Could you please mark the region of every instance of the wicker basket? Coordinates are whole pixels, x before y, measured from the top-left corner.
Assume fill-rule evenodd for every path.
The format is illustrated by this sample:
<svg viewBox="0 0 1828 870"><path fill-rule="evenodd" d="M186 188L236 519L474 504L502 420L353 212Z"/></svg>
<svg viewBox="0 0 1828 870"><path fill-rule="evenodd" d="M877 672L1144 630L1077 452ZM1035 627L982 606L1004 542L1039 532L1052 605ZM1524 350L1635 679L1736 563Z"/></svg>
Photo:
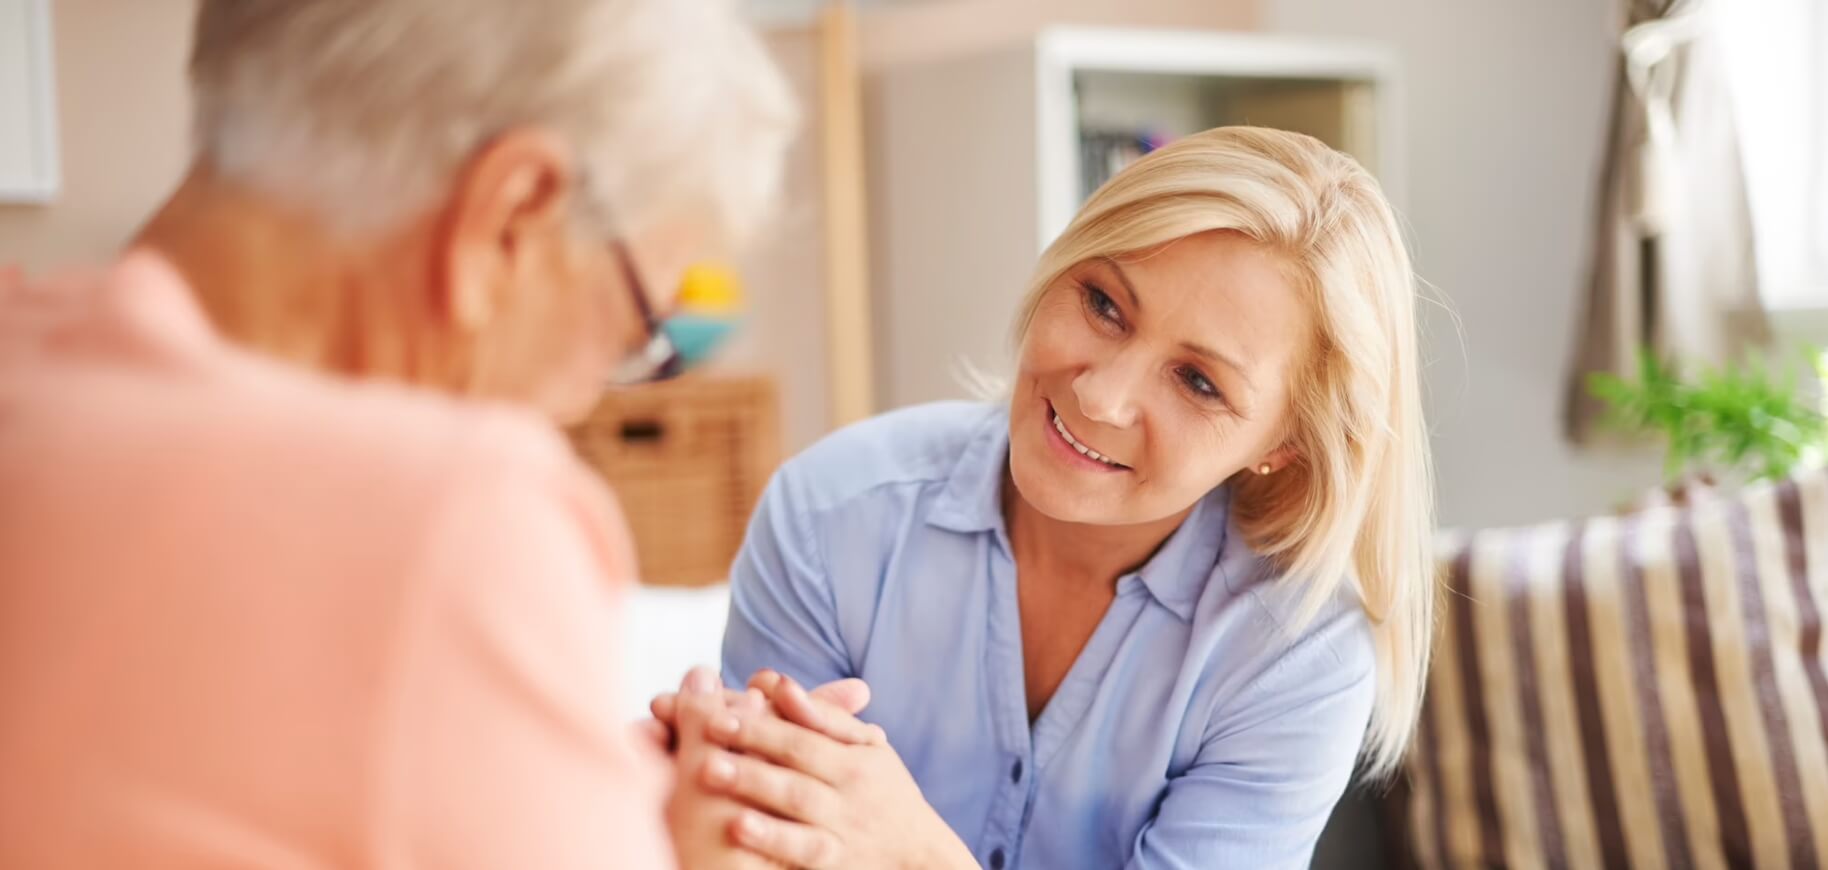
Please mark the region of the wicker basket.
<svg viewBox="0 0 1828 870"><path fill-rule="evenodd" d="M764 378L688 378L631 391L607 393L589 418L569 433L581 457L604 477L625 509L638 549L643 583L662 586L702 586L723 581L743 539L750 514L781 457L778 403L774 382Z"/></svg>

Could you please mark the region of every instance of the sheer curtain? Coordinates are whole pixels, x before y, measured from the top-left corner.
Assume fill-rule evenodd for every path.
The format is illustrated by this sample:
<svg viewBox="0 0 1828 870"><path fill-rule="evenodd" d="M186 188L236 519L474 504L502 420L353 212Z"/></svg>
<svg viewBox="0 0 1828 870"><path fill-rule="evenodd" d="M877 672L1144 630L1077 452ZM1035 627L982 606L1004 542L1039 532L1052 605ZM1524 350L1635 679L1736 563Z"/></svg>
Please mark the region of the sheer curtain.
<svg viewBox="0 0 1828 870"><path fill-rule="evenodd" d="M1721 4L1720 15L1729 90L1738 110L1764 299L1773 309L1828 308L1828 3L1823 0L1735 0Z"/></svg>
<svg viewBox="0 0 1828 870"><path fill-rule="evenodd" d="M1640 347L1688 362L1723 362L1768 341L1737 117L1727 71L1724 7L1746 0L1630 0L1625 5L1626 27L1619 44L1619 74L1598 204L1587 302L1567 393L1566 422L1570 436L1581 441L1593 435L1604 406L1586 392L1587 377L1594 372L1633 373Z"/></svg>

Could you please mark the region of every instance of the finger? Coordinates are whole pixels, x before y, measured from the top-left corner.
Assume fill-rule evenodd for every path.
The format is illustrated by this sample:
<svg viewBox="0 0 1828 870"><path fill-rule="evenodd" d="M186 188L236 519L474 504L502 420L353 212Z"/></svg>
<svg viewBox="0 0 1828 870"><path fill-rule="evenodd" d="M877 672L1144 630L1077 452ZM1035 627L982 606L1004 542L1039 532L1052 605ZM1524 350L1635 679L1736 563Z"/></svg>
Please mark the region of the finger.
<svg viewBox="0 0 1828 870"><path fill-rule="evenodd" d="M673 730L669 725L656 719L638 720L633 726L635 738L640 744L651 746L664 753L670 754L673 750Z"/></svg>
<svg viewBox="0 0 1828 870"><path fill-rule="evenodd" d="M837 783L841 778L843 745L820 733L770 715L726 711L710 713L704 733L712 742L732 751L756 755L774 763L812 776L827 783Z"/></svg>
<svg viewBox="0 0 1828 870"><path fill-rule="evenodd" d="M676 723L677 711L677 695L673 693L664 693L655 697L650 703L650 712L654 719L670 726Z"/></svg>
<svg viewBox="0 0 1828 870"><path fill-rule="evenodd" d="M828 682L809 693L797 689L797 683L772 669L763 669L756 672L749 680L750 691L764 691L783 717L840 741L862 745L887 743L881 728L860 723L854 715L866 706L870 698L869 685L860 679L850 678ZM797 690L783 704L781 690L790 684Z"/></svg>
<svg viewBox="0 0 1828 870"><path fill-rule="evenodd" d="M819 870L838 867L842 864L842 846L836 836L823 828L772 818L760 812L749 810L741 813L731 824L731 835L736 844L750 851L788 866Z"/></svg>
<svg viewBox="0 0 1828 870"><path fill-rule="evenodd" d="M837 793L828 785L802 773L775 766L756 758L721 752L710 753L701 768L701 781L708 789L736 799L781 818L816 825L825 823L832 819L839 799Z"/></svg>
<svg viewBox="0 0 1828 870"><path fill-rule="evenodd" d="M863 722L848 712L829 703L815 699L790 678L782 677L768 698L783 718L843 742L862 745L868 745L883 742L881 729Z"/></svg>
<svg viewBox="0 0 1828 870"><path fill-rule="evenodd" d="M701 666L691 668L682 682L681 688L683 693L690 694L707 694L715 692L722 688L721 680L711 669Z"/></svg>
<svg viewBox="0 0 1828 870"><path fill-rule="evenodd" d="M775 686L782 677L779 673L771 669L763 668L752 675L747 684L749 688L760 690L766 694L772 691Z"/></svg>
<svg viewBox="0 0 1828 870"><path fill-rule="evenodd" d="M708 727L711 722L731 714L724 695L688 693L678 696L675 703L676 717L674 730L680 750L688 750L708 742Z"/></svg>
<svg viewBox="0 0 1828 870"><path fill-rule="evenodd" d="M809 694L814 698L831 704L849 714L855 715L867 707L871 697L871 691L867 683L860 679L848 678L829 682L811 690Z"/></svg>
<svg viewBox="0 0 1828 870"><path fill-rule="evenodd" d="M813 697L828 702L853 715L862 711L870 702L871 692L867 683L858 678L845 678L825 683L809 692ZM758 689L770 695L785 677L772 669L761 669L747 682L750 689Z"/></svg>
<svg viewBox="0 0 1828 870"><path fill-rule="evenodd" d="M676 725L678 697L678 693L664 693L655 697L650 703L650 712L655 719L669 726ZM724 689L725 701L733 706L742 705L754 710L765 709L766 698L753 690L739 691L732 689Z"/></svg>

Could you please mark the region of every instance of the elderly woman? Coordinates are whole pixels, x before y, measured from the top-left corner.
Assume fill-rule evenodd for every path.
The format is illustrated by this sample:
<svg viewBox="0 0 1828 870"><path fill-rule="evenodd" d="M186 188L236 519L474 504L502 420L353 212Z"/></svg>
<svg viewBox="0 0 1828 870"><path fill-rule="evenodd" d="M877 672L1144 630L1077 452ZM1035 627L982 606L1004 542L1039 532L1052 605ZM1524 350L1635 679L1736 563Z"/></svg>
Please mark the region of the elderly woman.
<svg viewBox="0 0 1828 870"><path fill-rule="evenodd" d="M1098 191L1040 260L1015 324L1020 358L1005 401L928 406L896 412L838 433L784 466L770 487L735 566L723 672L732 679L774 668L772 699L803 699L794 684L862 677L873 691L868 727L847 716L718 712L699 695L655 706L734 751L705 753L691 777L753 805L734 830L748 847L803 867L1300 869L1358 762L1385 773L1399 761L1417 717L1432 620L1430 475L1419 383L1413 280L1396 219L1375 182L1357 163L1306 136L1252 128L1222 128L1186 138L1139 161Z"/></svg>
<svg viewBox="0 0 1828 870"><path fill-rule="evenodd" d="M615 708L617 603L635 565L619 513L600 486L569 454L550 423L585 411L614 373L637 378L667 361L652 353L667 295L689 259L722 253L763 216L794 121L785 85L733 11L709 0L202 0L190 70L195 106L195 164L112 273L5 292L0 305L0 737L0 866L663 867L673 862L662 810L667 768ZM667 815L687 867L742 863L723 835L736 805L686 787Z"/></svg>

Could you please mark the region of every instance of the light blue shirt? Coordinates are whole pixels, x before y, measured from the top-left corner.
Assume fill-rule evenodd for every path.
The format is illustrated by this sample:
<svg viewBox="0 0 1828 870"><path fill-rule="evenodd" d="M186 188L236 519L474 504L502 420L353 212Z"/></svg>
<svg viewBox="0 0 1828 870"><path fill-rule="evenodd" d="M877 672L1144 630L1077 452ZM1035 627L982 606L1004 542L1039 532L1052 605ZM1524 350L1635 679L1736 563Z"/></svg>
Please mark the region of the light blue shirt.
<svg viewBox="0 0 1828 870"><path fill-rule="evenodd" d="M864 718L883 726L932 806L990 870L1305 868L1318 836L1351 776L1373 702L1376 677L1369 623L1351 593L1344 593L1298 631L1289 630L1302 591L1299 578L1277 579L1228 522L1228 489L1209 493L1144 568L1119 580L1115 598L1058 689L1031 727L1027 710L1015 567L999 504L1009 441L1005 408L953 402L898 411L839 432L786 464L769 485L732 572L732 611L724 646L724 677L733 683L770 666L810 686L845 677L866 679L874 695Z"/></svg>

